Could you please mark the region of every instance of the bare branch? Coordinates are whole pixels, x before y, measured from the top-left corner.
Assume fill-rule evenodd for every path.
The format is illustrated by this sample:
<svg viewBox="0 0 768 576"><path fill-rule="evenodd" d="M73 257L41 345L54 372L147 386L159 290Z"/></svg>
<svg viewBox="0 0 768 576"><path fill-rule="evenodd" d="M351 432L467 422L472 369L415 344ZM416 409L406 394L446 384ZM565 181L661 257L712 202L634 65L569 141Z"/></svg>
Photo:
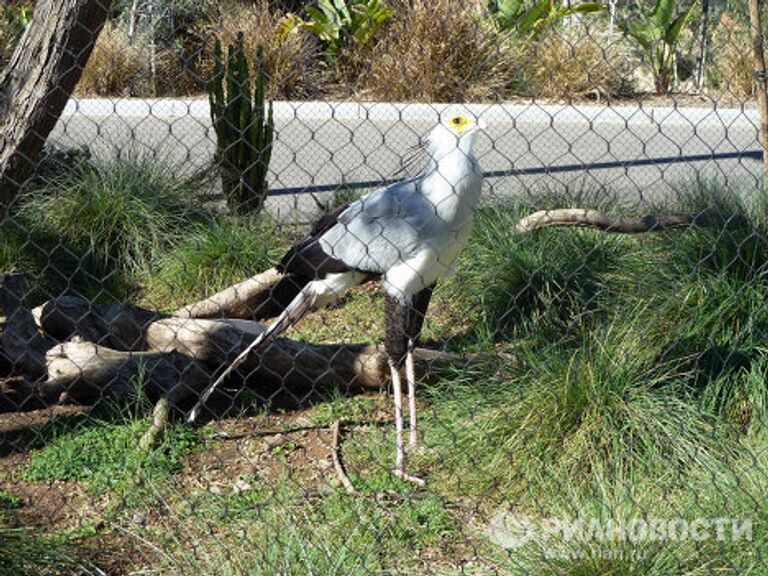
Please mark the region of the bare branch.
<svg viewBox="0 0 768 576"><path fill-rule="evenodd" d="M351 481L346 473L341 457L340 441L341 433L341 421L337 420L331 427L332 435L332 456L334 468L338 477L346 491L351 495L357 495L358 493Z"/></svg>
<svg viewBox="0 0 768 576"><path fill-rule="evenodd" d="M203 300L188 305L177 311L176 316L192 318L227 318L260 319L270 315L269 302L272 296L272 291L283 277L276 269L272 268L257 275L229 287Z"/></svg>
<svg viewBox="0 0 768 576"><path fill-rule="evenodd" d="M633 234L656 232L672 229L688 228L694 225L703 223L702 215L690 214L655 214L639 217L623 217L611 216L595 210L579 208L569 208L565 209L543 210L534 213L520 220L516 227L517 232L527 233L541 228L559 226L572 226L592 228L614 233Z"/></svg>

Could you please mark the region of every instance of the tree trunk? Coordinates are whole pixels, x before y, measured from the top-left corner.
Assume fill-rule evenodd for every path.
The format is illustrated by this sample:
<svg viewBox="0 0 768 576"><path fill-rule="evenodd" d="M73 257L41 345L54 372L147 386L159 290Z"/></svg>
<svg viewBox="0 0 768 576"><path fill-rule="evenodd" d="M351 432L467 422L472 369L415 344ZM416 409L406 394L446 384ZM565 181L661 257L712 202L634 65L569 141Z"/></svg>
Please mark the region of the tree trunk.
<svg viewBox="0 0 768 576"><path fill-rule="evenodd" d="M0 133L2 140L0 147L0 219L6 214L26 181L47 137L57 122L78 80L91 52L96 39L108 15L110 0L41 0L37 5L33 17L0 78Z"/></svg>
<svg viewBox="0 0 768 576"><path fill-rule="evenodd" d="M761 8L759 0L749 0L755 79L757 86L757 97L760 116L760 134L763 151L764 176L768 175L768 97L766 93L768 85L766 75L766 69L764 53L764 44L761 19Z"/></svg>

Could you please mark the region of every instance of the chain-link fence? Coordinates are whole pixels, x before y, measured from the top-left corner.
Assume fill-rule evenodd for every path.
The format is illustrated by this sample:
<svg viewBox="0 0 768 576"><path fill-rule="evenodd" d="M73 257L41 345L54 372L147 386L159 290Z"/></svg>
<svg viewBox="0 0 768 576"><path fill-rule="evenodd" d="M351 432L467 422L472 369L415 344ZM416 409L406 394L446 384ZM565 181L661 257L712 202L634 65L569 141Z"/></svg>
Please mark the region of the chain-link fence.
<svg viewBox="0 0 768 576"><path fill-rule="evenodd" d="M282 574L286 575L415 574L763 574L768 570L766 417L768 408L768 212L764 198L758 91L764 89L747 2L423 0L219 1L120 0L97 19L85 0L8 2L1 7L0 40L3 145L0 235L3 313L0 364L0 574ZM86 54L65 107L44 132L26 106L66 86L68 69L27 86L42 49L67 41L63 63ZM25 130L46 143L41 153L27 154ZM75 48L67 32L98 20Z"/></svg>

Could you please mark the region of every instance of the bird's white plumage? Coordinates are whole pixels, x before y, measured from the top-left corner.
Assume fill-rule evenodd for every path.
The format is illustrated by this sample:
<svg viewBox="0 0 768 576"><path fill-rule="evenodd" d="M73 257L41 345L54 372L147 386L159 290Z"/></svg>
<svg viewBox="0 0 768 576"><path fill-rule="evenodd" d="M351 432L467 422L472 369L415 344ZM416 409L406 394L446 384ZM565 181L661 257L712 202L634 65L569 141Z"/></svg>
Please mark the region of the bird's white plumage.
<svg viewBox="0 0 768 576"><path fill-rule="evenodd" d="M354 269L383 275L384 288L392 296L405 303L409 302L412 296L448 273L469 236L473 220L473 213L480 196L482 177L472 150L476 124L474 120L470 126L461 131L441 122L426 139L431 161L421 176L377 190L353 203L338 217L338 222L319 239L320 245L326 254Z"/></svg>

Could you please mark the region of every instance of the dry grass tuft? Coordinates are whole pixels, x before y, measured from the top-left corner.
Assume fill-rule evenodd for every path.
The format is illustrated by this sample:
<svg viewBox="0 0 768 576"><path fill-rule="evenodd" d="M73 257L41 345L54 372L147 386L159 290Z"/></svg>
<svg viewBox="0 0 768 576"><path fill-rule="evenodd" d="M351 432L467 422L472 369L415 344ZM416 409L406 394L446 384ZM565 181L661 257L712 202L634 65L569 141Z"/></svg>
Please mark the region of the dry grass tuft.
<svg viewBox="0 0 768 576"><path fill-rule="evenodd" d="M713 79L718 87L724 92L738 98L747 98L755 95L755 84L753 78L753 70L752 49L750 41L748 27L740 22L729 12L723 12L719 22L712 35L711 46L715 48L713 60Z"/></svg>
<svg viewBox="0 0 768 576"><path fill-rule="evenodd" d="M233 8L222 14L214 24L207 26L204 32L207 39L205 53L201 67L205 78L209 75L213 66L212 56L215 39L219 39L224 47L235 42L239 31L243 31L246 54L255 56L257 47L260 43L264 48L268 95L272 98L298 98L315 96L322 84L319 78L318 69L319 52L317 44L309 34L297 29L287 35L284 39L280 39L279 29L285 18L283 14L272 9L266 0L256 0L252 5Z"/></svg>
<svg viewBox="0 0 768 576"><path fill-rule="evenodd" d="M477 15L481 9L475 3L458 0L395 0L390 3L395 10L392 20L381 32L379 39L349 57L357 61L340 62L340 68L353 66L358 72L355 89L361 97L399 101L465 102L497 99L514 76L515 60L509 47L501 44L479 25Z"/></svg>
<svg viewBox="0 0 768 576"><path fill-rule="evenodd" d="M116 96L126 96L145 95L149 86L149 53L146 45L138 36L131 45L126 29L109 20L102 29L75 91L79 95Z"/></svg>
<svg viewBox="0 0 768 576"><path fill-rule="evenodd" d="M526 88L530 95L545 98L569 99L588 96L605 97L625 95L631 91L628 53L623 46L619 35L613 35L587 25L574 25L563 30L554 29L536 43L526 56L524 63L524 72Z"/></svg>

